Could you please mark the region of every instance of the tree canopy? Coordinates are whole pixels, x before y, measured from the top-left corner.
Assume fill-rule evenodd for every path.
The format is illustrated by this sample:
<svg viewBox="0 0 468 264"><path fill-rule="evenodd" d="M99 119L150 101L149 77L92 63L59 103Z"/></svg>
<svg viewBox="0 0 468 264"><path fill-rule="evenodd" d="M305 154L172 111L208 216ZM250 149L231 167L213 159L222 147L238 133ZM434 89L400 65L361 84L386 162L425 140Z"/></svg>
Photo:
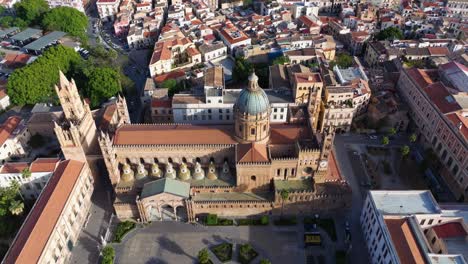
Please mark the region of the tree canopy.
<svg viewBox="0 0 468 264"><path fill-rule="evenodd" d="M249 76L252 72L254 69L253 64L243 58L236 58L234 67L233 72L233 78L235 82L243 82L247 81Z"/></svg>
<svg viewBox="0 0 468 264"><path fill-rule="evenodd" d="M280 56L276 58L275 58L272 63L274 65L280 65L278 64L284 65L284 64L289 62L289 61L288 57L284 56Z"/></svg>
<svg viewBox="0 0 468 264"><path fill-rule="evenodd" d="M53 30L63 31L67 33L72 36L78 37L83 40L87 39L86 34L86 29L88 24L88 20L86 15L76 9L71 7L66 7L64 6L51 9L50 11L44 14L42 21L42 25L44 29L52 31Z"/></svg>
<svg viewBox="0 0 468 264"><path fill-rule="evenodd" d="M17 199L19 192L19 184L12 183L10 187L4 187L0 188L0 216L6 216L9 212L11 213L10 209L13 209L12 205L16 205L19 200L20 199Z"/></svg>
<svg viewBox="0 0 468 264"><path fill-rule="evenodd" d="M44 0L22 0L14 5L15 11L18 17L25 21L29 25L36 24L40 24L42 17L49 9L48 3Z"/></svg>
<svg viewBox="0 0 468 264"><path fill-rule="evenodd" d="M392 40L396 39L401 40L399 39L404 39L404 36L402 32L399 28L395 27L390 27L380 31L376 36L377 39L380 40Z"/></svg>
<svg viewBox="0 0 468 264"><path fill-rule="evenodd" d="M88 78L86 88L86 96L90 99L91 103L91 107L96 107L100 105L104 101L115 95L121 91L120 78L119 73L114 69L107 67L101 68L96 68L90 72L87 76Z"/></svg>
<svg viewBox="0 0 468 264"><path fill-rule="evenodd" d="M20 69L14 71L10 77L7 87L8 93L14 105L34 104L41 102L55 102L56 100L55 92L53 89L54 85L58 83L59 77L59 70L62 70L66 74L69 72L73 65L79 63L81 59L80 55L70 48L60 45L50 48L40 57L32 63Z"/></svg>
<svg viewBox="0 0 468 264"><path fill-rule="evenodd" d="M347 68L352 66L353 64L353 57L347 54L343 53L338 55L337 55L334 61L331 62L331 67L334 67L334 65L337 65L341 68Z"/></svg>

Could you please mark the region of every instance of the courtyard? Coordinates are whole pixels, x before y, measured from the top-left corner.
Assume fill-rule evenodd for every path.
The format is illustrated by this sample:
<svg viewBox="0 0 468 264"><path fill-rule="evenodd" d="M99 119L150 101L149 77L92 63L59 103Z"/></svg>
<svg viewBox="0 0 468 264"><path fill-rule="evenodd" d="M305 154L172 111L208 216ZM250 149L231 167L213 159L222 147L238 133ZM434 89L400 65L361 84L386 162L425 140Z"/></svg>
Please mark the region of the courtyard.
<svg viewBox="0 0 468 264"><path fill-rule="evenodd" d="M164 221L162 222L154 222L144 227L137 228L124 237L121 243L113 244L116 252L116 258L115 263L196 263L198 252L204 248L211 247L226 242L236 244L249 243L260 254L253 263L257 263L261 259L266 258L272 260L272 263L304 263L305 259L304 250L301 244L302 232L299 232L299 225L290 227L262 226L223 226L209 227L197 224L192 224L173 221Z"/></svg>

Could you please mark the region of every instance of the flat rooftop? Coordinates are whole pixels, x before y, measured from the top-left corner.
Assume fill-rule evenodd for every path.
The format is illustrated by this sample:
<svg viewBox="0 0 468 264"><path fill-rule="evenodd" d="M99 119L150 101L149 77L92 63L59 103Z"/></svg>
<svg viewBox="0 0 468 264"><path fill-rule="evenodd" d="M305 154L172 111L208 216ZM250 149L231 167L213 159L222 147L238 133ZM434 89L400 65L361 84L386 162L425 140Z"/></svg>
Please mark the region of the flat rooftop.
<svg viewBox="0 0 468 264"><path fill-rule="evenodd" d="M394 215L427 214L440 214L441 210L430 191L408 190L410 191L394 191L378 190L369 192L378 210L384 215Z"/></svg>
<svg viewBox="0 0 468 264"><path fill-rule="evenodd" d="M42 30L30 28L27 28L27 29L11 37L12 40L20 41L24 41L37 35L38 35L42 34Z"/></svg>
<svg viewBox="0 0 468 264"><path fill-rule="evenodd" d="M30 50L39 51L43 49L61 38L67 34L64 32L58 31L54 31L32 42L25 46L23 47L26 49Z"/></svg>
<svg viewBox="0 0 468 264"><path fill-rule="evenodd" d="M0 30L0 38L4 38L5 37L13 32L17 31L20 28L16 27L11 27L9 28L5 28L7 29Z"/></svg>

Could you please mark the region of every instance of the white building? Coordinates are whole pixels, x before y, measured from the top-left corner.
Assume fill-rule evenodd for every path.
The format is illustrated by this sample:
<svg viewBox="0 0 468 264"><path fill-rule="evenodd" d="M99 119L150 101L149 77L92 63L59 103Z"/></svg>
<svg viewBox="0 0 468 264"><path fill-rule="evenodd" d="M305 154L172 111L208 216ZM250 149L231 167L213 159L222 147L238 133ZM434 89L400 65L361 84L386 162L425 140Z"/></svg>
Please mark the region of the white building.
<svg viewBox="0 0 468 264"><path fill-rule="evenodd" d="M115 19L115 15L118 13L119 9L120 1L122 0L97 0L96 5L98 10L99 16L102 21L112 21Z"/></svg>
<svg viewBox="0 0 468 264"><path fill-rule="evenodd" d="M4 124L0 126L0 160L2 164L12 156L22 156L26 155L26 148L28 141L29 143L30 135L29 131L26 127L24 121L20 117L16 116L12 116L7 119Z"/></svg>
<svg viewBox="0 0 468 264"><path fill-rule="evenodd" d="M449 205L445 210L438 205L430 191L392 191L370 191L364 203L361 214L360 221L369 253L371 263L382 263L386 264L393 263L465 263L468 256L468 245L465 241L468 237L468 230L466 226L466 220L468 220L468 206L460 206L455 210ZM445 236L458 241L454 243L446 243L444 249L439 249L436 245L437 239L433 238L432 230L438 231ZM457 222L457 232L443 232L447 224Z"/></svg>
<svg viewBox="0 0 468 264"><path fill-rule="evenodd" d="M232 23L228 22L222 27L218 30L218 34L221 39L228 48L231 53L231 54L235 54L235 49L238 47L251 45L251 38L246 35L243 31L239 29L234 25Z"/></svg>
<svg viewBox="0 0 468 264"><path fill-rule="evenodd" d="M225 58L227 55L227 47L221 42L215 42L217 43L208 44L204 44L200 46L199 45L199 50L202 55L202 57L203 61L208 62L212 61L213 60L219 60Z"/></svg>
<svg viewBox="0 0 468 264"><path fill-rule="evenodd" d="M203 95L185 94L175 94L172 100L172 110L175 123L208 124L229 124L234 122L233 106L242 89L224 89L224 75L222 67L214 67L208 69L205 73L205 78L204 91ZM292 98L292 95L271 90L264 89L270 102L271 110L270 122L275 123L283 123L287 121L288 115L288 107L295 104Z"/></svg>
<svg viewBox="0 0 468 264"><path fill-rule="evenodd" d="M91 198L94 188L94 183L89 166L85 163L73 160L66 160L59 163L53 174L21 227L2 263L69 263L71 251L79 236L82 228L88 217L88 212L91 205Z"/></svg>
<svg viewBox="0 0 468 264"><path fill-rule="evenodd" d="M74 8L80 11L81 12L85 12L85 8L83 0L47 0L48 3L50 8L63 7L63 6L68 7Z"/></svg>
<svg viewBox="0 0 468 264"><path fill-rule="evenodd" d="M7 93L6 92L6 88L0 88L0 110L5 110L9 107L11 103L10 104L10 99Z"/></svg>
<svg viewBox="0 0 468 264"><path fill-rule="evenodd" d="M17 181L21 187L21 193L24 199L35 199L37 198L52 175L59 161L59 158L39 158L30 164L23 162L8 162L0 167L0 187L10 187L13 181ZM23 171L26 170L30 172L30 177L23 177Z"/></svg>

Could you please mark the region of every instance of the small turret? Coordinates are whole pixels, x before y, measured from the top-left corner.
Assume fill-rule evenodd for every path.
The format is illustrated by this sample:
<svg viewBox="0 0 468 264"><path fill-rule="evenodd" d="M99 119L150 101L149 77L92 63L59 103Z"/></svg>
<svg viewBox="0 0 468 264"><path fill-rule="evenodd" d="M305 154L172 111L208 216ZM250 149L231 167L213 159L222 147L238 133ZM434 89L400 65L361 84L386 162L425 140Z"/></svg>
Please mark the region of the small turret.
<svg viewBox="0 0 468 264"><path fill-rule="evenodd" d="M217 174L216 167L213 161L211 161L209 165L207 177L210 180L216 180L218 178Z"/></svg>
<svg viewBox="0 0 468 264"><path fill-rule="evenodd" d="M175 179L176 177L176 173L174 169L173 168L172 164L169 161L166 166L165 176L166 178Z"/></svg>
<svg viewBox="0 0 468 264"><path fill-rule="evenodd" d="M196 162L194 172L193 178L196 180L200 180L204 179L205 175L205 173L201 166L199 162Z"/></svg>
<svg viewBox="0 0 468 264"><path fill-rule="evenodd" d="M178 174L179 179L185 181L190 179L191 177L191 173L187 166L185 162L182 162L179 169L179 176Z"/></svg>
<svg viewBox="0 0 468 264"><path fill-rule="evenodd" d="M231 178L230 168L228 163L226 160L223 165L222 171L221 178L227 180Z"/></svg>
<svg viewBox="0 0 468 264"><path fill-rule="evenodd" d="M123 163L121 179L124 182L130 182L134 180L134 173L130 166L126 163L124 165Z"/></svg>
<svg viewBox="0 0 468 264"><path fill-rule="evenodd" d="M162 173L158 166L158 165L159 164L153 163L151 167L151 171L150 176L154 178L160 178Z"/></svg>
<svg viewBox="0 0 468 264"><path fill-rule="evenodd" d="M141 163L139 163L137 167L137 173L135 178L138 180L145 178L148 174L148 173L144 167L145 166Z"/></svg>

